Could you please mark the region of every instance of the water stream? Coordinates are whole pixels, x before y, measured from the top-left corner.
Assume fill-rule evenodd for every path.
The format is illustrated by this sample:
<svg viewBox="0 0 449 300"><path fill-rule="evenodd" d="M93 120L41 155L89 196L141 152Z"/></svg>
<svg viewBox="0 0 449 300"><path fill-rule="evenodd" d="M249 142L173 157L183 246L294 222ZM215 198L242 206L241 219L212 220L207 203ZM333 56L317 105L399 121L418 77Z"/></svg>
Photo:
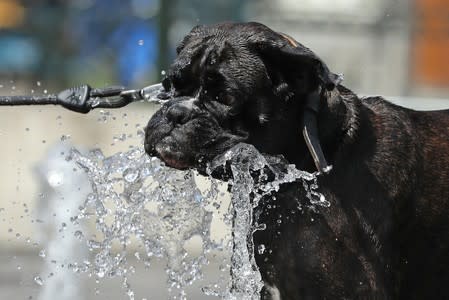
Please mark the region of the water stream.
<svg viewBox="0 0 449 300"><path fill-rule="evenodd" d="M254 226L253 211L261 197L279 189L281 183L301 180L312 204L329 205L317 190L316 175L294 169L290 164L281 172L270 166L274 158L270 162L251 145L239 144L212 162L207 169L209 174L220 168L228 168L232 175L228 181L232 204L223 217L232 229L232 238L230 242L213 240L210 233L213 211L219 201L219 181L210 177L207 188L200 188L197 183L199 176L192 170L180 171L167 167L158 159L148 157L140 147L106 157L97 149L84 154L74 148L67 159L73 161L87 173L93 191L79 208L79 213L71 217L71 222L81 227L74 233L78 239L84 240L93 254L93 258L71 263L70 267L74 272L85 273L98 278L122 277L124 289L130 299L134 299L134 292L127 279L135 270L127 261L130 249L141 248L144 254L135 251L134 256L142 263L151 267L152 258L166 258L167 285L170 299L187 299L185 287L202 278L202 268L209 263L208 252L232 252L230 265L223 270L229 274L224 290L219 288L219 284L204 286L203 292L224 299L260 299L259 292L263 285L253 254L252 233L256 230L263 230L264 224ZM186 249L186 244L194 238L200 239L200 253L190 254ZM94 222L95 232L83 232L85 222ZM269 172L273 178L268 181Z"/></svg>

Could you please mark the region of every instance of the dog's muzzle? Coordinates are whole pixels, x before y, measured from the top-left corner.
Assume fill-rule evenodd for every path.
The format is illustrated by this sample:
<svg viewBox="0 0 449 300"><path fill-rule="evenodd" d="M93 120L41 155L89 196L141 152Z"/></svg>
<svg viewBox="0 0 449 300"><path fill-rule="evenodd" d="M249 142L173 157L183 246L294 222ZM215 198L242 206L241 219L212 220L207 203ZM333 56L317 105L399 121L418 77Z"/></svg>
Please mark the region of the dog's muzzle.
<svg viewBox="0 0 449 300"><path fill-rule="evenodd" d="M168 165L179 169L183 169L191 167L198 167L199 162L212 159L237 143L237 138L221 127L218 121L211 112L199 106L197 98L185 97L181 97L172 99L163 105L152 117L147 125L145 137L145 150L149 155L159 157Z"/></svg>

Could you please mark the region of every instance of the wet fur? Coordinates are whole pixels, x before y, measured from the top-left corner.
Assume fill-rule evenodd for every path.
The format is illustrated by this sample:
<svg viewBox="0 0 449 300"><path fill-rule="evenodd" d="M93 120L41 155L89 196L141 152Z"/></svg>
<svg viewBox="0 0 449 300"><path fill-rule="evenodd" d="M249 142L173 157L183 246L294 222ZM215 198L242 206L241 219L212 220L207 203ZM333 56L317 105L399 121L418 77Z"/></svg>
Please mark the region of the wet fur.
<svg viewBox="0 0 449 300"><path fill-rule="evenodd" d="M186 98L173 99L154 115L147 126L145 146L148 154L158 156L177 168L194 167L201 170L206 162L241 141L253 144L263 153L283 156L300 169L314 171L314 164L300 133L304 100L308 93L321 87L321 101L318 115L319 137L325 156L333 168L330 173L319 177L319 189L331 204L329 208L311 206L299 184L284 185L273 197L266 197L255 211L259 222L267 224L267 229L254 234L255 247L263 243L267 250L262 254L256 253L256 260L267 287L263 292L263 299L271 299L274 293L282 299L443 299L448 297L449 261L449 111L419 112L396 106L379 97L360 98L339 83L332 87L332 74L327 78L327 67L304 47L300 60L289 55L291 40L257 23L236 24L228 23L193 29L180 45L177 58L170 69L165 86L176 97L184 96L196 98L189 107L181 105ZM207 78L207 72L220 69L220 78ZM210 95L201 95L206 88Z"/></svg>

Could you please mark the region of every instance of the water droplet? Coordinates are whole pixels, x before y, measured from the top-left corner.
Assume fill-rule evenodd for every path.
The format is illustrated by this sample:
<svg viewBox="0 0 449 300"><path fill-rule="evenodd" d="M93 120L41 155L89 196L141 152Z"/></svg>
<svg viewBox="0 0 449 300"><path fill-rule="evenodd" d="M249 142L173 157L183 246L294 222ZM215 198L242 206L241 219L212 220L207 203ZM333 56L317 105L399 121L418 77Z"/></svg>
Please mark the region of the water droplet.
<svg viewBox="0 0 449 300"><path fill-rule="evenodd" d="M106 275L105 274L103 270L101 270L96 273L97 277L102 278Z"/></svg>
<svg viewBox="0 0 449 300"><path fill-rule="evenodd" d="M139 171L135 169L131 168L127 168L123 173L123 177L127 182L132 183L136 181L138 179L139 175Z"/></svg>
<svg viewBox="0 0 449 300"><path fill-rule="evenodd" d="M71 138L72 137L68 134L66 135L62 135L60 139L61 141L65 141Z"/></svg>
<svg viewBox="0 0 449 300"><path fill-rule="evenodd" d="M194 200L197 202L202 202L203 198L202 194L198 191L196 191L193 195Z"/></svg>
<svg viewBox="0 0 449 300"><path fill-rule="evenodd" d="M37 86L41 86L41 82L39 81L36 82Z"/></svg>
<svg viewBox="0 0 449 300"><path fill-rule="evenodd" d="M140 46L144 45L144 40L142 39L138 41L138 45Z"/></svg>
<svg viewBox="0 0 449 300"><path fill-rule="evenodd" d="M50 186L53 187L57 187L62 185L64 181L64 175L61 171L53 170L47 173L47 180Z"/></svg>
<svg viewBox="0 0 449 300"><path fill-rule="evenodd" d="M166 71L164 70L162 70L161 73L162 76L166 76Z"/></svg>
<svg viewBox="0 0 449 300"><path fill-rule="evenodd" d="M255 226L255 230L257 231L261 231L266 230L266 226L267 227L265 223L260 223L262 224L258 224Z"/></svg>
<svg viewBox="0 0 449 300"><path fill-rule="evenodd" d="M43 92L45 94L47 94L48 92L45 88Z"/></svg>
<svg viewBox="0 0 449 300"><path fill-rule="evenodd" d="M127 292L127 294L130 300L134 300L134 290L133 292L130 288Z"/></svg>
<svg viewBox="0 0 449 300"><path fill-rule="evenodd" d="M82 232L83 231L78 230L74 232L74 235L76 238L81 240L84 236Z"/></svg>
<svg viewBox="0 0 449 300"><path fill-rule="evenodd" d="M87 243L89 248L92 249L99 249L103 246L102 245L101 243L94 240L89 240Z"/></svg>
<svg viewBox="0 0 449 300"><path fill-rule="evenodd" d="M41 277L37 275L37 276L34 277L34 282L40 286L41 286L45 283L44 282Z"/></svg>
<svg viewBox="0 0 449 300"><path fill-rule="evenodd" d="M125 141L126 139L126 134L119 134L121 135L114 136L114 140L115 142L120 141Z"/></svg>
<svg viewBox="0 0 449 300"><path fill-rule="evenodd" d="M43 258L47 257L46 256L46 252L45 249L43 249L39 251L39 256Z"/></svg>
<svg viewBox="0 0 449 300"><path fill-rule="evenodd" d="M264 244L259 244L257 250L258 250L258 254L260 255L264 254L264 253L266 249Z"/></svg>
<svg viewBox="0 0 449 300"><path fill-rule="evenodd" d="M133 192L130 197L131 202L134 203L140 203L144 201L145 199L145 195L143 193L137 192Z"/></svg>

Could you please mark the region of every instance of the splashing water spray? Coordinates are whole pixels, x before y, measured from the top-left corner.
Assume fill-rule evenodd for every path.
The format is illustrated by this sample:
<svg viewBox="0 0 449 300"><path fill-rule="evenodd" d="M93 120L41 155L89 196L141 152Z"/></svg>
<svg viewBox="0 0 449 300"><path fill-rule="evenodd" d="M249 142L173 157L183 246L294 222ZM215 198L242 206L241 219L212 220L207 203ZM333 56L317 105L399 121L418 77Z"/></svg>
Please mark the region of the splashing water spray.
<svg viewBox="0 0 449 300"><path fill-rule="evenodd" d="M76 149L72 149L66 159L74 163L88 175L92 191L70 220L77 238L86 244L93 258L71 262L68 267L76 273L85 273L98 279L120 277L129 300L136 297L128 279L136 270L128 260L131 250L138 261L149 267L154 259L165 258L169 298L174 299L187 299L185 288L203 277L202 267L209 263L209 254L213 252L231 253L230 263L222 269L231 276L221 276L223 282L227 282L223 288L217 283L203 287L204 294L231 300L251 300L260 299L260 291L263 285L259 271L255 261L252 234L257 230L263 230L263 224L255 225L253 211L262 197L279 190L281 184L297 181L301 182L312 205L330 205L318 191L316 172L312 174L298 170L292 164L282 171L272 168L266 156L261 155L252 145L238 144L210 163L207 169L209 188L202 190L197 185L197 175L193 170L181 171L167 167L158 158L151 158L139 147L107 157L98 149L83 154ZM33 96L0 96L0 105L31 105L56 104L77 112L86 113L95 108L119 108L136 101L164 103L168 98L161 97L162 84L155 84L140 90L126 90L122 87L111 87L103 89L93 89L86 85L66 90L57 95ZM225 223L233 227L231 243L218 243L211 238L210 231L214 205L219 197L219 182L210 175L218 168L223 168L230 164L231 177L228 182L231 193L231 204L224 216ZM188 254L185 244L195 236L201 239L201 252L196 255ZM255 180L253 172L258 172L259 178L266 178L267 169L274 176L272 180ZM95 233L90 233L85 230L87 222L95 223ZM144 252L132 250L131 244Z"/></svg>

